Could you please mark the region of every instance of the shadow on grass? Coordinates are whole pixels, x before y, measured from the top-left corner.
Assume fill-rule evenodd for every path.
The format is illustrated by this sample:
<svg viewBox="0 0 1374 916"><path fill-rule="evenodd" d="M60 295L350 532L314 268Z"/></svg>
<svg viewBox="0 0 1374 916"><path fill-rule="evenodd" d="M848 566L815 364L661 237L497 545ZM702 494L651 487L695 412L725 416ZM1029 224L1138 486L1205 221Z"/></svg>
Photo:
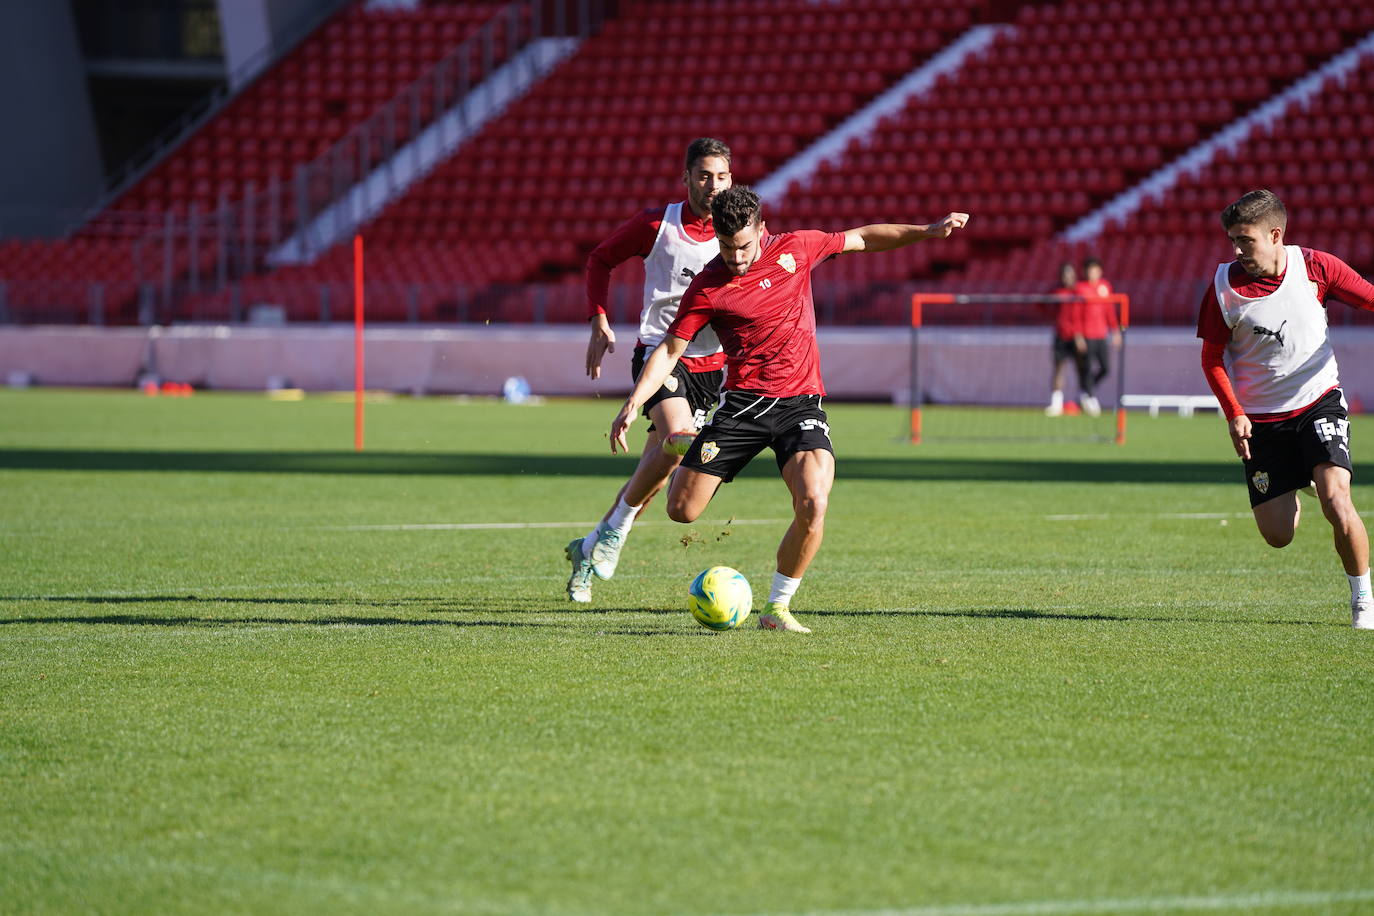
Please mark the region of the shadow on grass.
<svg viewBox="0 0 1374 916"><path fill-rule="evenodd" d="M310 626L480 627L511 628L564 628L562 624L492 620L462 620L412 619L393 617L366 617L332 616L312 618L266 617L237 617L159 616L128 614L111 614L94 616L51 616L9 619L0 619L0 625L27 624L72 624L171 627L202 627L209 628L265 625Z"/></svg>
<svg viewBox="0 0 1374 916"><path fill-rule="evenodd" d="M497 601L466 601L438 598L409 598L369 600L335 598L209 597L159 595L147 596L26 596L0 596L0 602L106 605L177 604L253 604L332 607L412 608L431 614L551 614L609 618L619 614L646 614L669 618L686 618L684 609L623 606L551 605L546 600L504 599ZM136 614L105 614L88 616L67 615L0 619L0 626L18 624L78 624L183 627L228 627L250 625L542 628L571 629L573 624L503 620L476 620L335 615L303 618L259 616L237 617ZM865 610L801 609L802 618L945 618L1127 623L1187 623L1323 627L1348 626L1345 622L1310 619L1219 618L1191 616L1151 616L1086 612L1076 613L1012 607L973 607L965 609L920 609ZM705 629L683 629L666 623L661 626L610 626L596 630L594 635L652 636L714 635Z"/></svg>
<svg viewBox="0 0 1374 916"><path fill-rule="evenodd" d="M625 456L509 454L453 454L398 452L328 452L0 449L0 470L232 473L502 476L516 475L623 478L634 467ZM971 458L924 458L914 449L908 458L839 457L840 479L939 481L1008 481L1176 483L1233 483L1238 469L1235 461L1210 462L1122 461L1107 457L1074 461ZM765 455L746 470L745 476L776 477L772 455Z"/></svg>

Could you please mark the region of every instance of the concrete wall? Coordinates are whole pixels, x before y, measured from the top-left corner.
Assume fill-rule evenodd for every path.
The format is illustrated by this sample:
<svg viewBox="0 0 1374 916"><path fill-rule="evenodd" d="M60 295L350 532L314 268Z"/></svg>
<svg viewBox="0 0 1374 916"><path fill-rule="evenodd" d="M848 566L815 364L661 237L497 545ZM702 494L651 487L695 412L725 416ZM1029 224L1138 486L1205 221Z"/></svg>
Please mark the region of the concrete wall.
<svg viewBox="0 0 1374 916"><path fill-rule="evenodd" d="M102 188L103 172L96 129L76 27L69 4L63 0L27 2L0 2L0 86L0 124L4 124L4 142L0 144L0 237L58 235L79 212L97 198Z"/></svg>
<svg viewBox="0 0 1374 916"><path fill-rule="evenodd" d="M286 43L293 39L302 22L315 12L335 5L327 0L217 0L224 46L225 68L230 77L231 89L236 89L248 81L282 51Z"/></svg>

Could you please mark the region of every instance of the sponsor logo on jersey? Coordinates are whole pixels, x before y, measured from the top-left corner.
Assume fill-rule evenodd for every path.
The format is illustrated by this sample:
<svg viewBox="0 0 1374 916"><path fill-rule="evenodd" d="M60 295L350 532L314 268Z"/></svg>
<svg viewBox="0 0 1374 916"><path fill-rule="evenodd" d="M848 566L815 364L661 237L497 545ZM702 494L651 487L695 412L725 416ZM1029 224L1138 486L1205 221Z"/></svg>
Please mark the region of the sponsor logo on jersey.
<svg viewBox="0 0 1374 916"><path fill-rule="evenodd" d="M703 463L710 463L719 453L719 447L717 443L713 441L702 444L701 450L701 459Z"/></svg>
<svg viewBox="0 0 1374 916"><path fill-rule="evenodd" d="M1277 330L1272 330L1258 325L1254 326L1253 332L1257 335L1273 337L1281 348L1284 344L1283 330L1287 322L1286 320L1282 322Z"/></svg>
<svg viewBox="0 0 1374 916"><path fill-rule="evenodd" d="M1270 482L1269 476L1267 472L1257 471L1252 476L1252 484L1257 491L1262 494L1266 494L1269 488Z"/></svg>
<svg viewBox="0 0 1374 916"><path fill-rule="evenodd" d="M687 267L683 267L681 270L681 274L684 279L689 282L696 276L696 272Z"/></svg>
<svg viewBox="0 0 1374 916"><path fill-rule="evenodd" d="M796 262L794 256L789 253L784 253L778 258L777 263L783 267L789 273L796 273Z"/></svg>

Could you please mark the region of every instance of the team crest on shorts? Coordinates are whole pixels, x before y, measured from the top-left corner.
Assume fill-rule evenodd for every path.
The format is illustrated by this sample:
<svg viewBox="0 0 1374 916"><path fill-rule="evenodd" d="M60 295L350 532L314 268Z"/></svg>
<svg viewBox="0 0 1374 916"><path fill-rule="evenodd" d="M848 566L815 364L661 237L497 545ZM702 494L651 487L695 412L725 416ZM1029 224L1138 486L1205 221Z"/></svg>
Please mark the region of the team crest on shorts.
<svg viewBox="0 0 1374 916"><path fill-rule="evenodd" d="M1259 471L1252 474L1252 484L1257 491L1262 494L1266 494L1269 488L1270 482L1269 476L1267 472Z"/></svg>
<svg viewBox="0 0 1374 916"><path fill-rule="evenodd" d="M670 392L675 392L679 386L679 379L671 375L664 380L663 387Z"/></svg>
<svg viewBox="0 0 1374 916"><path fill-rule="evenodd" d="M720 449L716 442L712 441L703 444L701 450L701 459L703 463L710 463L719 453Z"/></svg>
<svg viewBox="0 0 1374 916"><path fill-rule="evenodd" d="M796 262L794 256L789 253L783 253L778 259L777 263L781 265L788 273L795 273L796 269Z"/></svg>

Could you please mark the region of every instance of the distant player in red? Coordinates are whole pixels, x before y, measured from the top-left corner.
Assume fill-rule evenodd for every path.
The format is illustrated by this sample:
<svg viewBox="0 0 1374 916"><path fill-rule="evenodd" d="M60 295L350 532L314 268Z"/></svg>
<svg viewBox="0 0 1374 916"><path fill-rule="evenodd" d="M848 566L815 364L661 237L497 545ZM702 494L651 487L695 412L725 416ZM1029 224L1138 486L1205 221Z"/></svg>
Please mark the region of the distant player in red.
<svg viewBox="0 0 1374 916"><path fill-rule="evenodd" d="M792 497L794 520L778 546L776 571L760 624L763 628L808 633L790 614L790 601L822 541L824 520L835 467L823 397L810 273L821 261L844 252L891 250L928 238L944 238L967 223L968 214L952 213L933 225L871 225L836 233L805 230L765 237L759 197L747 187L734 187L718 194L711 207L721 254L698 275L684 295L665 341L650 354L634 390L611 425L611 449L627 450L626 431L643 403L671 372L692 339L710 329L717 334L726 354L725 394L710 423L698 434L670 486L667 509L672 520L687 523L698 518L723 481L728 482L765 447L771 447Z"/></svg>
<svg viewBox="0 0 1374 916"><path fill-rule="evenodd" d="M646 353L662 342L688 284L719 251L712 225L710 205L715 195L731 185L731 152L723 142L701 137L687 147L683 180L687 190L687 200L645 210L625 223L590 253L585 270L591 332L586 354L587 376L599 379L603 354L614 351L615 337L605 312L610 278L613 267L636 256L644 259L645 281L638 342L632 361L632 376L639 375ZM698 430L717 401L723 378L724 355L716 337L708 332L692 342L671 375L664 378L643 404L651 423L638 466L604 517L585 537L575 539L564 549L572 570L566 587L570 601L590 603L592 576L609 580L614 574L624 542L640 510L665 484L680 462L680 454L667 453L662 446L671 433Z"/></svg>
<svg viewBox="0 0 1374 916"><path fill-rule="evenodd" d="M1079 356L1080 404L1085 414L1096 417L1102 411L1096 394L1096 386L1108 374L1110 367L1108 340L1110 335L1112 347L1120 347L1121 335L1114 305L1109 299L1113 293L1111 285L1104 277L1101 262L1095 258L1087 258L1084 263L1084 279L1073 288L1081 300L1079 335Z"/></svg>
<svg viewBox="0 0 1374 916"><path fill-rule="evenodd" d="M1352 623L1357 629L1374 629L1374 597L1371 593L1366 529L1352 502L1347 409L1329 337L1325 301L1329 295L1358 308L1374 311L1374 287L1338 258L1325 252L1283 244L1287 210L1272 191L1251 191L1222 211L1221 218L1237 259L1219 266L1201 304L1197 333L1202 340L1202 369L1224 412L1235 453L1242 459L1252 509L1260 533L1271 546L1281 548L1292 542L1302 510L1296 492L1313 483L1324 515L1334 528L1335 547L1350 583Z"/></svg>
<svg viewBox="0 0 1374 916"><path fill-rule="evenodd" d="M1085 372L1082 362L1086 349L1080 329L1082 308L1082 301L1077 294L1077 272L1072 262L1065 262L1060 266L1058 287L1050 293L1062 300L1054 307L1055 329L1052 347L1052 387L1050 404L1044 409L1047 416L1061 416L1063 412L1063 393L1065 366L1070 361L1074 361L1081 379Z"/></svg>

